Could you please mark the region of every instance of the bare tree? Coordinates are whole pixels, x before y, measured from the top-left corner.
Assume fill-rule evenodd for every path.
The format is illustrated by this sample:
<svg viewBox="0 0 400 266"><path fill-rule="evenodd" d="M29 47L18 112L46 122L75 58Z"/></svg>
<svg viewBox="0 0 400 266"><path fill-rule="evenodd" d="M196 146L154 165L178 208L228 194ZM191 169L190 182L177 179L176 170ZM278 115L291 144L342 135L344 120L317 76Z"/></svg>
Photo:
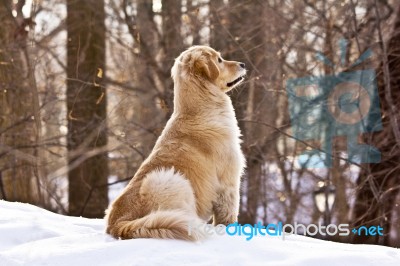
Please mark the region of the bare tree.
<svg viewBox="0 0 400 266"><path fill-rule="evenodd" d="M107 97L104 85L105 65L105 22L104 1L93 0L89 1L75 0L68 0L67 5L67 29L68 33L67 46L67 108L68 130L68 159L69 169L68 175L69 185L69 215L80 215L88 217L102 217L108 204L107 186L108 170L107 152L106 109Z"/></svg>
<svg viewBox="0 0 400 266"><path fill-rule="evenodd" d="M165 101L167 108L167 117L169 117L173 110L173 86L172 81L170 77L170 70L172 67L175 58L181 53L183 48L182 33L181 29L182 25L181 16L182 16L181 9L181 1L162 0L162 13L163 41L164 58L162 64L165 68L164 73L164 83L165 81L163 100Z"/></svg>
<svg viewBox="0 0 400 266"><path fill-rule="evenodd" d="M398 122L400 118L398 111L400 96L400 8L400 5L397 10L395 23L390 37L387 43L382 39L381 30L379 28L380 46L382 50L382 61L377 71L377 78L379 94L381 103L382 121L383 130L375 133L370 136L366 136L365 140L378 148L381 153L381 162L376 164L371 164L367 167L363 168L357 181L358 187L353 217L357 226L365 225L363 226L379 225L383 227L385 234L381 237L368 236L364 235L355 237L354 240L357 243L370 243L390 245L390 233L392 225L397 223L392 218L395 205L395 199L399 193L400 171L399 163L400 159L400 130ZM382 16L376 5L378 24ZM382 27L379 23L377 27Z"/></svg>
<svg viewBox="0 0 400 266"><path fill-rule="evenodd" d="M39 204L38 200L40 184L37 166L38 160L36 144L40 133L40 122L38 100L33 70L28 53L27 40L28 33L25 28L31 26L32 21L21 14L25 1L7 1L0 3L0 18L2 22L0 29L0 178L1 198L14 201L19 201Z"/></svg>

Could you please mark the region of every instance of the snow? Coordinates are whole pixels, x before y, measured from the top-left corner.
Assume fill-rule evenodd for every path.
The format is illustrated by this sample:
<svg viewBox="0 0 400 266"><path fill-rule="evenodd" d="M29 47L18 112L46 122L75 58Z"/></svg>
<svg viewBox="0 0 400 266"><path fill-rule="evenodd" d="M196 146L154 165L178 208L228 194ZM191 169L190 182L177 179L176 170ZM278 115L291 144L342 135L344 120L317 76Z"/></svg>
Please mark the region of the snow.
<svg viewBox="0 0 400 266"><path fill-rule="evenodd" d="M15 265L156 265L322 265L399 265L400 259L400 250L381 246L344 244L324 241L302 236L290 235L283 240L278 237L264 236L254 237L249 242L242 236L213 236L201 242L194 243L178 240L136 239L132 240L116 240L104 233L104 220L62 216L28 204L0 201L0 265L10 266Z"/></svg>

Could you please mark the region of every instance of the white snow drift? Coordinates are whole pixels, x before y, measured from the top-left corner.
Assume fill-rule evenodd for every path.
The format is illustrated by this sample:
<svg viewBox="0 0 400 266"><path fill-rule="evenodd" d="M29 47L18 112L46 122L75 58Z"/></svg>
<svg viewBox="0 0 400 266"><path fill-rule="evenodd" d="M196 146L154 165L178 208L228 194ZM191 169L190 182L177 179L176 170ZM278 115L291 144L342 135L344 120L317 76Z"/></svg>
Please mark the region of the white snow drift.
<svg viewBox="0 0 400 266"><path fill-rule="evenodd" d="M284 242L281 238L268 236L262 237L255 237L250 241L246 241L244 236L214 236L202 242L193 243L177 240L140 239L128 240L116 240L104 233L104 221L100 219L88 219L58 215L28 204L15 203L0 201L0 265L4 266L21 265L135 265L308 265L400 265L400 250L381 246L343 244L318 240L302 236L290 235Z"/></svg>

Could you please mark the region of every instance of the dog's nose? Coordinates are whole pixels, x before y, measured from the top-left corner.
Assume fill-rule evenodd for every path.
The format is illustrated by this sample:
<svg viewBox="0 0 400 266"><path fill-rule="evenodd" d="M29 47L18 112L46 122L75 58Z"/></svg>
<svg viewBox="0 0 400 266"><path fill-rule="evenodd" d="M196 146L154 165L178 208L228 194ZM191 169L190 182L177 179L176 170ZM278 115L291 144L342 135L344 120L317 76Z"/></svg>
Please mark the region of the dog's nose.
<svg viewBox="0 0 400 266"><path fill-rule="evenodd" d="M241 68L245 68L245 63L239 63L239 64Z"/></svg>

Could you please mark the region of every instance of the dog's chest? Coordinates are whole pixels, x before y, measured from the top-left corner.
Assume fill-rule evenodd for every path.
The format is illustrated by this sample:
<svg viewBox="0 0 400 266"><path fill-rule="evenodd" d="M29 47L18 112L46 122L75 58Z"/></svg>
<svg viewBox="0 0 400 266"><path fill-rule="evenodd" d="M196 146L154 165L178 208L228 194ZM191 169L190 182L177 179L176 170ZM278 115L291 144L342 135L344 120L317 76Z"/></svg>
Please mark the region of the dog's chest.
<svg viewBox="0 0 400 266"><path fill-rule="evenodd" d="M234 117L231 121L227 121L224 125L223 132L223 136L224 136L215 148L217 158L215 160L219 162L217 167L218 175L221 173L232 172L231 175L236 176L241 173L244 166L245 159L242 151L240 145L241 142L240 135L241 137L240 130Z"/></svg>

